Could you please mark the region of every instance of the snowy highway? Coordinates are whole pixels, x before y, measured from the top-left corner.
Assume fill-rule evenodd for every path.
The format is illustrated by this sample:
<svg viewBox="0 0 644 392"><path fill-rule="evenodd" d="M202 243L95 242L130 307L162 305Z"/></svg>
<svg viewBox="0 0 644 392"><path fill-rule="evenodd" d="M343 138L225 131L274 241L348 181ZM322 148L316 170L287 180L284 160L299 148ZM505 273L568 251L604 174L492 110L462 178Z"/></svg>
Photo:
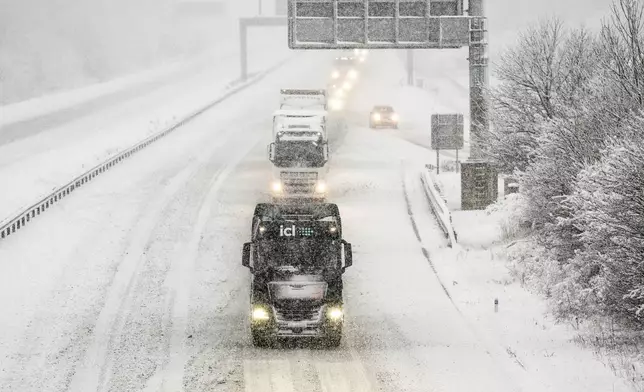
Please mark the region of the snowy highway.
<svg viewBox="0 0 644 392"><path fill-rule="evenodd" d="M346 238L354 246L354 266L345 274L346 334L339 349L323 349L303 344L262 350L252 346L248 330L249 273L241 264L241 245L249 240L251 216L256 203L268 200L270 168L266 158L266 145L270 142L271 114L277 106L279 88L321 88L328 78L331 54L310 51L294 59L252 87L227 100L105 174L55 206L26 229L0 243L0 323L4 328L0 341L0 391L42 392L139 391L334 392L607 391L613 385L601 384L603 372L549 367L528 370L478 328L450 297L448 285L433 268L437 257L447 256L446 243L431 214L418 178L418 167L433 159L428 150L385 130L369 130L366 116L371 106L395 98L401 72L396 54L372 53L350 104L346 129L331 135L330 201L340 205ZM408 110L416 110L420 119L426 114L419 106L402 110L401 132L417 132Z"/></svg>

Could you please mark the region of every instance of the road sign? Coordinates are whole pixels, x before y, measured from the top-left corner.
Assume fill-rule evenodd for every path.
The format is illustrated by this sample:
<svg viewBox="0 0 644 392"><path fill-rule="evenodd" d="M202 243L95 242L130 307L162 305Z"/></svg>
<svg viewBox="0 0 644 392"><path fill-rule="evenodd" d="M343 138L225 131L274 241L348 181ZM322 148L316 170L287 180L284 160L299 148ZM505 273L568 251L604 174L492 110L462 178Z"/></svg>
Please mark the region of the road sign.
<svg viewBox="0 0 644 392"><path fill-rule="evenodd" d="M431 117L431 148L435 150L455 150L462 149L463 147L464 123L462 114L433 114Z"/></svg>
<svg viewBox="0 0 644 392"><path fill-rule="evenodd" d="M457 48L468 46L470 42L470 25L472 20L484 18L480 16L463 16L463 0L289 0L288 14L289 22L289 48L294 49L405 48Z"/></svg>
<svg viewBox="0 0 644 392"><path fill-rule="evenodd" d="M461 163L461 206L462 210L480 210L485 208L496 201L498 197L498 174L495 168L489 162L481 161L467 161Z"/></svg>

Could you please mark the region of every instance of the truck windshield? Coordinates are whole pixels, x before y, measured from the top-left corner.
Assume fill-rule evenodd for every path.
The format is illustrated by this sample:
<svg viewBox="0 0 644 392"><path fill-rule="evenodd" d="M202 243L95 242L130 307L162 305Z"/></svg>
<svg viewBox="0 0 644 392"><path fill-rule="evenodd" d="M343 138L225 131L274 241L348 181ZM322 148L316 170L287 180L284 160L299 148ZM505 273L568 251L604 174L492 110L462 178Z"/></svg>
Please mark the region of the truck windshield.
<svg viewBox="0 0 644 392"><path fill-rule="evenodd" d="M325 162L324 157L323 143L308 141L280 141L275 143L275 152L274 165L281 168L290 167L315 168L324 166Z"/></svg>
<svg viewBox="0 0 644 392"><path fill-rule="evenodd" d="M336 269L339 265L340 246L339 241L332 239L276 239L262 240L258 242L258 248L261 261L272 267L292 266L303 272L309 272L313 270L326 269Z"/></svg>

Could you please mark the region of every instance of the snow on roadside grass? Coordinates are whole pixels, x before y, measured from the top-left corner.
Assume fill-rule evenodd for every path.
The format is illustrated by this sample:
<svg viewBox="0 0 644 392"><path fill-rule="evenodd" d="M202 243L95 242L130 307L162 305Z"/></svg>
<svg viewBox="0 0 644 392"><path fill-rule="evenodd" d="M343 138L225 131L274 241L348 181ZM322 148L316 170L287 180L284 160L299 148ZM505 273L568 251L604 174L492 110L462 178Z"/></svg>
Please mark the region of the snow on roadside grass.
<svg viewBox="0 0 644 392"><path fill-rule="evenodd" d="M182 70L190 64L182 61L174 61L157 68L125 76L106 82L94 84L76 89L64 91L7 105L1 106L2 112L0 119L0 127L60 111L106 95L111 94L149 82L157 80Z"/></svg>
<svg viewBox="0 0 644 392"><path fill-rule="evenodd" d="M548 313L546 302L537 295L529 292L517 282L508 266L508 246L508 233L503 231L517 227L517 222L511 221L513 214L504 209L490 208L486 211L460 211L460 175L456 173L444 173L437 176L452 213L453 224L458 234L459 246L455 249L444 248L439 250L434 258L439 273L445 281L450 283L449 291L460 308L490 340L498 342L516 363L527 372L548 375L548 379L542 381L553 391L567 390L590 391L629 391L633 389L624 380L617 377L588 350L575 343L576 333L569 325L556 323ZM511 199L518 197L510 194ZM494 304L498 300L498 309ZM581 380L578 375L585 375Z"/></svg>
<svg viewBox="0 0 644 392"><path fill-rule="evenodd" d="M232 62L228 61L178 83L170 85L152 93L71 121L59 127L47 130L35 136L0 146L0 182L4 191L0 195L0 222L82 173L106 159L170 125L220 96L229 88L228 84L240 76L236 57ZM253 36L249 43L249 53L262 53L249 63L249 72L257 72L275 64L291 55L287 48L275 43L285 34L285 29L277 29L269 33L264 33L261 37Z"/></svg>

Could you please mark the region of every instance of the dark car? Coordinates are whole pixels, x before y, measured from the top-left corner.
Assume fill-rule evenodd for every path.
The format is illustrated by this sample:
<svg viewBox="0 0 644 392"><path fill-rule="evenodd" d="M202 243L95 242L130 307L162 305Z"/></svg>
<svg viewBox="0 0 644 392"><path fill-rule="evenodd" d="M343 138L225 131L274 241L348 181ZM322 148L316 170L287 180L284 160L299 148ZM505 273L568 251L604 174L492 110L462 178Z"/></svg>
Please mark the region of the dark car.
<svg viewBox="0 0 644 392"><path fill-rule="evenodd" d="M383 127L390 127L398 130L398 125L399 117L398 115L391 106L382 106L375 106L372 110L370 114L369 121L370 128Z"/></svg>

